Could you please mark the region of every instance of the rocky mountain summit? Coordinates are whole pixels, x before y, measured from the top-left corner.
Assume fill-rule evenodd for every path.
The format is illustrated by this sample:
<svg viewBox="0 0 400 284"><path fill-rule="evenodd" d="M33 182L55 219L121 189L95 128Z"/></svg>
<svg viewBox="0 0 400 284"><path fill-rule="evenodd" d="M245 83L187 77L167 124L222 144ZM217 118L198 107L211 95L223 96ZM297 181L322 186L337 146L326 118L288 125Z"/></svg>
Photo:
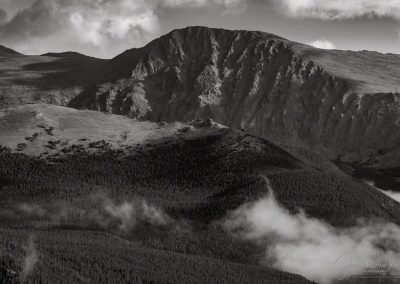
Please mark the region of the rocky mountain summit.
<svg viewBox="0 0 400 284"><path fill-rule="evenodd" d="M70 106L126 115L130 117L155 121L181 121L210 118L224 125L245 130L249 132L284 144L310 147L323 153L332 159L341 159L349 162L378 163L371 160L396 148L400 141L399 121L400 115L399 97L400 79L395 71L400 69L400 56L391 54L386 55L373 52L330 51L317 49L262 32L234 31L201 27L190 27L173 31L142 48L129 50L109 61L95 84L88 88L70 102Z"/></svg>

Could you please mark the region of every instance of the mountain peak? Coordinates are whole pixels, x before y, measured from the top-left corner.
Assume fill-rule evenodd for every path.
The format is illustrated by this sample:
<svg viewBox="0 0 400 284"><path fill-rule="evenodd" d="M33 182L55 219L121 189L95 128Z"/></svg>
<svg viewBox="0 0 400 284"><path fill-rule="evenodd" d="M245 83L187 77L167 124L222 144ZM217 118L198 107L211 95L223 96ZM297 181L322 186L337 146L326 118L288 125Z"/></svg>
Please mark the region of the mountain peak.
<svg viewBox="0 0 400 284"><path fill-rule="evenodd" d="M345 156L350 160L359 160L369 151L398 145L400 139L388 134L398 129L397 122L398 117L396 104L400 90L400 80L394 71L400 69L400 56L336 50L321 50L264 32L228 30L194 26L172 31L141 48L129 50L109 61L106 68L95 84L69 102L72 107L92 109L155 121L182 121L211 118L219 123L247 131L280 143L324 149L326 155L334 159L346 152L354 151L353 156ZM386 117L380 118L380 113L385 113Z"/></svg>
<svg viewBox="0 0 400 284"><path fill-rule="evenodd" d="M199 35L206 33L213 34L213 35L224 34L237 34L250 35L255 37L264 38L268 38L285 39L281 37L273 34L261 31L239 30L233 30L221 28L216 28L204 26L188 26L188 27L176 29L173 30L169 33L164 36L172 35L178 33L185 34L189 36L192 35L192 36Z"/></svg>
<svg viewBox="0 0 400 284"><path fill-rule="evenodd" d="M187 27L173 30L167 34L159 38L154 40L147 45L147 47L152 47L158 44L165 44L165 41L179 41L187 43L191 41L199 42L201 41L205 41L204 44L210 43L210 38L214 44L216 43L220 44L219 40L228 41L234 41L243 38L250 42L257 40L274 40L288 41L283 38L276 35L264 32L258 31L236 30L231 30L220 28L215 28L203 26L189 26Z"/></svg>

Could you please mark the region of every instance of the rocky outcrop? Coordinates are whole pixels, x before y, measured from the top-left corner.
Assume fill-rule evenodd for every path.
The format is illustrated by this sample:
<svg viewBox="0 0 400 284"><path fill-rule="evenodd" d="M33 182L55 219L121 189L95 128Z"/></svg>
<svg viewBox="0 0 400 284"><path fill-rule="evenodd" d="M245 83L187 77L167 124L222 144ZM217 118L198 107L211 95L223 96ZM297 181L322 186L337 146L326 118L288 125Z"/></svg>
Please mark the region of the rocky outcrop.
<svg viewBox="0 0 400 284"><path fill-rule="evenodd" d="M332 159L338 158L352 162L364 161L368 155L396 148L400 141L399 123L400 119L399 93L359 93L352 79L337 76L338 72L329 72L303 55L305 46L266 33L243 31L231 31L198 27L190 27L182 30L176 30L152 42L143 48L130 50L111 60L98 82L73 100L70 106L126 115L134 118L158 121L184 121L210 118L222 124L247 131L280 143L316 149Z"/></svg>

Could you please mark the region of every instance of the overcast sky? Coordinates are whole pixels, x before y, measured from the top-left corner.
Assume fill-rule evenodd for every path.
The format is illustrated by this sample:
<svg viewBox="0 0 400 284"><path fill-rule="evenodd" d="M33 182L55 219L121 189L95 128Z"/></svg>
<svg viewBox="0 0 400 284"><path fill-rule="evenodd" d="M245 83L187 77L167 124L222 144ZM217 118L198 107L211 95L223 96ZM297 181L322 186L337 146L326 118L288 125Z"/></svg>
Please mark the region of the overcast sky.
<svg viewBox="0 0 400 284"><path fill-rule="evenodd" d="M77 51L90 55L105 58L110 58L129 48L142 46L151 40L173 29L194 25L202 25L232 29L259 30L276 34L291 40L314 45L321 48L330 48L360 50L373 50L381 52L400 53L400 0L219 0L0 0L0 44L27 54L41 54L47 52Z"/></svg>

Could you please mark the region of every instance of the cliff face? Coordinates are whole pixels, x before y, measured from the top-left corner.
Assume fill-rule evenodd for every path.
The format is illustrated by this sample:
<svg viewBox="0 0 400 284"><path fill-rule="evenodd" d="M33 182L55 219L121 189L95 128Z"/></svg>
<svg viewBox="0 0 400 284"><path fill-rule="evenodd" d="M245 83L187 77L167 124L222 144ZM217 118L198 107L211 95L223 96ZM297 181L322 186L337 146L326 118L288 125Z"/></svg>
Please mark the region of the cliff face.
<svg viewBox="0 0 400 284"><path fill-rule="evenodd" d="M290 145L306 146L321 151L333 159L340 157L347 161L363 161L378 152L383 154L397 147L400 141L399 123L400 119L400 97L398 93L369 93L373 88L363 88L364 92L359 92L360 83L347 76L339 77L340 71L328 73L322 65L317 65L304 54L306 47L269 34L259 32L231 31L198 27L174 31L152 42L144 48L127 51L109 62L108 67L96 85L88 89L70 103L73 107L94 109L110 113L123 114L131 117L156 121L182 121L211 118L220 123L245 130L274 141Z"/></svg>

